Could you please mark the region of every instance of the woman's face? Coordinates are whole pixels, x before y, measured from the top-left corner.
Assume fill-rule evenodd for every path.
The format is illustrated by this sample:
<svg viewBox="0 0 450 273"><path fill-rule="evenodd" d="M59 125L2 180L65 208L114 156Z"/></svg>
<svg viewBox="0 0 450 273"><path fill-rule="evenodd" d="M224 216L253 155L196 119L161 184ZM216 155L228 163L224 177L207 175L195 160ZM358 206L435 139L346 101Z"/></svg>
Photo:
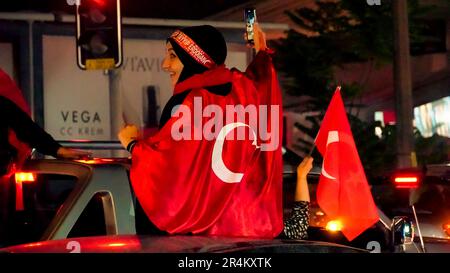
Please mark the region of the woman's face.
<svg viewBox="0 0 450 273"><path fill-rule="evenodd" d="M184 66L181 61L176 54L170 42L166 42L166 52L165 57L162 63L162 69L167 72L169 73L172 83L173 86L175 86L183 69Z"/></svg>

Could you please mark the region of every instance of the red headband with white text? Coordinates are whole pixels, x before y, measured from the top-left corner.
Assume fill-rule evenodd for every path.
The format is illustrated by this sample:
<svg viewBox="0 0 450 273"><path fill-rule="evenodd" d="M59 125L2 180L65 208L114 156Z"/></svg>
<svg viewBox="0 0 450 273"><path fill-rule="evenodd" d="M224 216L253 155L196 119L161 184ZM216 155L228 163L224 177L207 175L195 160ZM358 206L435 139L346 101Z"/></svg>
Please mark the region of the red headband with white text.
<svg viewBox="0 0 450 273"><path fill-rule="evenodd" d="M216 66L215 62L213 61L211 57L198 46L191 38L181 31L177 29L171 36L172 39L181 47L193 58L199 63L206 67L210 69Z"/></svg>

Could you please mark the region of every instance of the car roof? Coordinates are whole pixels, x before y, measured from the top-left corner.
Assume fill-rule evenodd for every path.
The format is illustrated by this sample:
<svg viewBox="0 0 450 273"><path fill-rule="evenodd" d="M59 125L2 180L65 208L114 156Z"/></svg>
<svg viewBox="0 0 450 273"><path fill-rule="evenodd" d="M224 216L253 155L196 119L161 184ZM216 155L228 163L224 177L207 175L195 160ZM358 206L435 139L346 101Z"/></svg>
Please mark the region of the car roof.
<svg viewBox="0 0 450 273"><path fill-rule="evenodd" d="M366 252L365 250L332 243L302 240L294 240L272 239L219 237L209 236L163 236L141 235L114 235L110 236L98 236L45 241L14 246L1 249L0 252L19 253L67 253L71 252L84 253L109 253L113 252L126 253L200 253L255 252L282 253L291 252L314 253L326 253L331 252L335 253L346 252Z"/></svg>

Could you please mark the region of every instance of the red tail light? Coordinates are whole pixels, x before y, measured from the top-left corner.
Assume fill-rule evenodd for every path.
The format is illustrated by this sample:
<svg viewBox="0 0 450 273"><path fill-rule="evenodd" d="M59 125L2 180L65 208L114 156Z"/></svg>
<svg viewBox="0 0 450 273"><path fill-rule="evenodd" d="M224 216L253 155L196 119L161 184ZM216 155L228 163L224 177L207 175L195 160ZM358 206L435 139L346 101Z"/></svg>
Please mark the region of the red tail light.
<svg viewBox="0 0 450 273"><path fill-rule="evenodd" d="M24 210L23 192L23 188L22 186L24 182L35 182L36 180L36 176L34 173L28 172L17 172L15 173L16 193L16 210L21 211L19 210Z"/></svg>
<svg viewBox="0 0 450 273"><path fill-rule="evenodd" d="M93 1L96 5L103 6L101 7L105 6L106 3L105 0L92 0L92 3Z"/></svg>
<svg viewBox="0 0 450 273"><path fill-rule="evenodd" d="M420 175L416 174L395 174L393 180L396 187L397 188L416 188L419 186L421 179Z"/></svg>
<svg viewBox="0 0 450 273"><path fill-rule="evenodd" d="M16 183L29 182L35 182L36 178L36 175L34 173L28 172L19 172L15 173L15 179Z"/></svg>

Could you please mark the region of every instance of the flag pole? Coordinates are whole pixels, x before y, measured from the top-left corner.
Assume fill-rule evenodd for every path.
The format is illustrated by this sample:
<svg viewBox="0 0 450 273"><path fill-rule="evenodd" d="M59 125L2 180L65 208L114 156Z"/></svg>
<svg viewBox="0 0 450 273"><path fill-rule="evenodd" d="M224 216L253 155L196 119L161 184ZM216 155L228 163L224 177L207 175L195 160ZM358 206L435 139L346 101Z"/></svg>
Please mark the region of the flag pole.
<svg viewBox="0 0 450 273"><path fill-rule="evenodd" d="M313 145L306 157L311 157L312 154L316 146L314 142Z"/></svg>

